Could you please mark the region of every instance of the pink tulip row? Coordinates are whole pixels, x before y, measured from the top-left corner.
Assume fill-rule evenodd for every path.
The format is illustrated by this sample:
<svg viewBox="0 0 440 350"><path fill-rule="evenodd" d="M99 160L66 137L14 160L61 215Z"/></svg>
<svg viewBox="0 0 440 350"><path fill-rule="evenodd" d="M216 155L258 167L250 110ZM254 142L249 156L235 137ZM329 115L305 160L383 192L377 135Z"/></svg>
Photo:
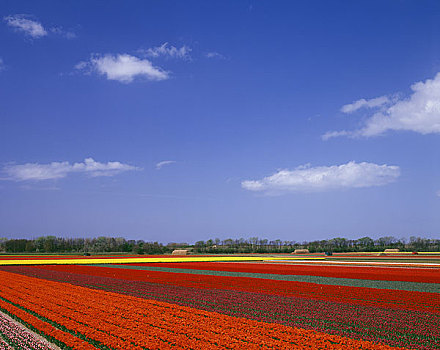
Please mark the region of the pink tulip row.
<svg viewBox="0 0 440 350"><path fill-rule="evenodd" d="M0 350L13 350L13 348L8 345L4 340L0 338Z"/></svg>
<svg viewBox="0 0 440 350"><path fill-rule="evenodd" d="M24 327L20 325L13 321L2 313L0 313L0 333L5 340L0 339L0 350L20 349L25 350L52 350L48 345L37 338L34 334L30 332Z"/></svg>

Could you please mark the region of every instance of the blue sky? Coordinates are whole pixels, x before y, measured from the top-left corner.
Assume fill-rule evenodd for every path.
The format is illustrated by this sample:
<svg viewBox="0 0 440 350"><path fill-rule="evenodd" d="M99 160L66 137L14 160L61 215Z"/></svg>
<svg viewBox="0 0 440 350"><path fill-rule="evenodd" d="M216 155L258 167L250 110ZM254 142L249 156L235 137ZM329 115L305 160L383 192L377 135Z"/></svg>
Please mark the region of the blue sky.
<svg viewBox="0 0 440 350"><path fill-rule="evenodd" d="M123 1L2 1L0 13L0 237L34 237L50 234L75 237L109 235L163 242L259 236L264 238L301 241L337 237L379 237L384 235L438 237L440 225L440 69L440 3L436 1L382 1Z"/></svg>

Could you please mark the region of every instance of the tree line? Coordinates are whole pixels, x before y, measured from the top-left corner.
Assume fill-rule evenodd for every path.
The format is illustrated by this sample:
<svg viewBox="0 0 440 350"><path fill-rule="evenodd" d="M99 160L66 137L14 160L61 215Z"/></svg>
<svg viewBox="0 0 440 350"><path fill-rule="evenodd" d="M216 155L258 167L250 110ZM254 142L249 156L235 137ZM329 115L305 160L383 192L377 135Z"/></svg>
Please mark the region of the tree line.
<svg viewBox="0 0 440 350"><path fill-rule="evenodd" d="M50 236L45 236L34 239L12 239L0 238L0 252L13 253L111 253L125 253L148 254L165 254L173 251L173 246L166 246L157 242L146 242L142 240L126 240L125 238L117 237L77 238L69 238Z"/></svg>
<svg viewBox="0 0 440 350"><path fill-rule="evenodd" d="M169 243L165 245L158 242L146 242L142 240L127 240L121 237L73 238L67 238L51 236L44 236L33 239L14 239L0 238L0 252L11 253L111 253L160 254L170 253L175 249L188 249L194 253L207 254L259 253L290 253L297 249L308 249L311 253L318 252L379 252L385 249L398 249L402 251L427 251L440 252L440 239L430 239L412 236L408 240L403 238L399 239L391 236L387 236L376 239L364 237L358 239L334 238L327 240L322 240L298 242L294 241L261 239L257 237L222 240L218 238L198 241L192 245L185 243Z"/></svg>
<svg viewBox="0 0 440 350"><path fill-rule="evenodd" d="M311 253L320 252L380 252L386 249L398 249L401 251L429 251L440 252L440 239L430 239L412 236L407 240L404 238L399 239L392 236L387 236L376 239L368 237L363 237L358 239L334 238L327 240L306 241L302 242L277 240L260 239L257 237L252 237L248 239L228 239L224 240L216 239L211 239L207 241L199 241L195 243L194 250L199 253L219 253L223 254L228 253L290 253L296 249L308 249Z"/></svg>

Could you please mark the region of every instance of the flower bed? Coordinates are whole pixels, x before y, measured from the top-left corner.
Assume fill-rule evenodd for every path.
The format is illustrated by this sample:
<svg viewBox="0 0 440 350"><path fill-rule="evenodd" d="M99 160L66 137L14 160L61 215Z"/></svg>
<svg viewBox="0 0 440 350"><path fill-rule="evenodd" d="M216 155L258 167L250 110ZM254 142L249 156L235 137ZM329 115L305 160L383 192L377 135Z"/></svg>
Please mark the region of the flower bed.
<svg viewBox="0 0 440 350"><path fill-rule="evenodd" d="M318 285L311 283L284 281L276 281L251 278L196 275L179 273L116 269L105 267L67 265L69 266L48 266L31 268L22 266L10 267L2 267L3 270L18 272L25 271L35 276L44 275L46 271L56 271L66 274L63 280L69 282L69 273L113 278L132 281L139 281L203 289L214 289L233 290L291 297L298 297L374 306L440 313L440 294L435 293L412 292L386 289L388 290L367 288L323 285Z"/></svg>
<svg viewBox="0 0 440 350"><path fill-rule="evenodd" d="M190 262L182 262L180 263L160 263L138 264L124 264L134 266L146 266L163 267L185 269L219 271L242 272L265 274L296 275L317 276L341 278L342 277L347 278L371 280L398 281L429 283L440 283L440 274L438 268L397 268L371 267L321 266L299 265L248 263L227 263L205 262L196 263Z"/></svg>
<svg viewBox="0 0 440 350"><path fill-rule="evenodd" d="M70 334L83 341L81 348L120 349L167 348L240 348L254 349L269 348L286 349L305 348L316 349L320 348L335 349L389 349L385 345L364 341L271 323L261 322L240 317L234 317L169 303L127 296L121 298L119 294L89 289L68 284L38 279L0 271L0 277L5 283L0 286L1 299L0 307L9 310L17 309L34 317L34 322L27 320L33 326L43 332L37 320L50 325L63 333L57 335L65 341L64 334Z"/></svg>
<svg viewBox="0 0 440 350"><path fill-rule="evenodd" d="M34 350L51 350L52 348L46 343L42 341L27 329L13 321L11 318L0 312L0 349L11 349Z"/></svg>
<svg viewBox="0 0 440 350"><path fill-rule="evenodd" d="M250 348L273 347L282 349L325 348L331 349L354 348L370 349L396 347L416 349L440 349L440 293L423 291L424 286L434 291L439 285L421 280L430 277L436 281L440 272L430 269L376 269L287 265L252 263L181 263L89 266L81 265L8 266L0 267L0 309L64 349L97 349L238 348ZM349 280L360 283L360 287L342 285ZM419 291L402 290L408 286L416 285ZM351 279L353 272L358 272L361 278ZM370 285L385 286L389 289L371 288ZM304 278L318 283L298 281ZM338 270L341 277L336 276Z"/></svg>

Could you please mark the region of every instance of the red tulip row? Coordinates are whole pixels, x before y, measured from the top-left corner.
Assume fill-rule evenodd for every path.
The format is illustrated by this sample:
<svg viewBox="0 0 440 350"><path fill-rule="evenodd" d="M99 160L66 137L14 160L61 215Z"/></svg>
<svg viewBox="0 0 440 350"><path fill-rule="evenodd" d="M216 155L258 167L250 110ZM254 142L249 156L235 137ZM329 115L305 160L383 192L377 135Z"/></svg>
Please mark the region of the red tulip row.
<svg viewBox="0 0 440 350"><path fill-rule="evenodd" d="M406 346L413 348L437 348L440 337L440 330L437 326L440 322L440 315L436 313L361 305L360 303L344 303L325 300L319 300L295 296L284 296L259 293L255 291L251 293L233 290L191 288L167 284L165 279L162 283L153 283L104 277L27 267L15 267L14 271L43 278L71 283L144 298L159 300L210 311L257 320L316 330L327 333L348 336L355 339L372 340L378 340L389 345ZM309 284L311 294L317 285Z"/></svg>
<svg viewBox="0 0 440 350"><path fill-rule="evenodd" d="M286 349L392 349L385 345L363 341L270 323L261 322L238 317L232 317L212 312L156 301L127 296L122 297L118 294L24 276L0 271L0 279L4 282L0 285L1 307L16 315L24 321L41 331L63 341L69 346L70 341L69 337L75 337L82 343L72 347L79 349L99 348L104 349L133 349L152 348L157 349L180 348L185 349L189 348L202 349L211 348L240 349L244 348L251 349L271 348Z"/></svg>
<svg viewBox="0 0 440 350"><path fill-rule="evenodd" d="M437 268L407 268L385 267L379 267L331 266L283 264L255 263L212 262L183 262L179 263L165 263L125 264L133 266L150 266L174 268L185 269L218 271L243 272L265 274L296 275L319 276L327 277L374 280L399 281L430 283L440 283L440 270Z"/></svg>
<svg viewBox="0 0 440 350"><path fill-rule="evenodd" d="M87 274L93 276L109 277L133 281L139 281L205 289L220 289L250 292L291 297L299 297L353 304L399 309L440 313L440 294L436 293L413 292L397 290L356 287L338 286L288 281L276 281L257 278L214 276L152 271L145 271L89 266L71 265L38 267L38 269L71 273ZM23 271L23 267L17 267L13 270L11 266L8 271Z"/></svg>

